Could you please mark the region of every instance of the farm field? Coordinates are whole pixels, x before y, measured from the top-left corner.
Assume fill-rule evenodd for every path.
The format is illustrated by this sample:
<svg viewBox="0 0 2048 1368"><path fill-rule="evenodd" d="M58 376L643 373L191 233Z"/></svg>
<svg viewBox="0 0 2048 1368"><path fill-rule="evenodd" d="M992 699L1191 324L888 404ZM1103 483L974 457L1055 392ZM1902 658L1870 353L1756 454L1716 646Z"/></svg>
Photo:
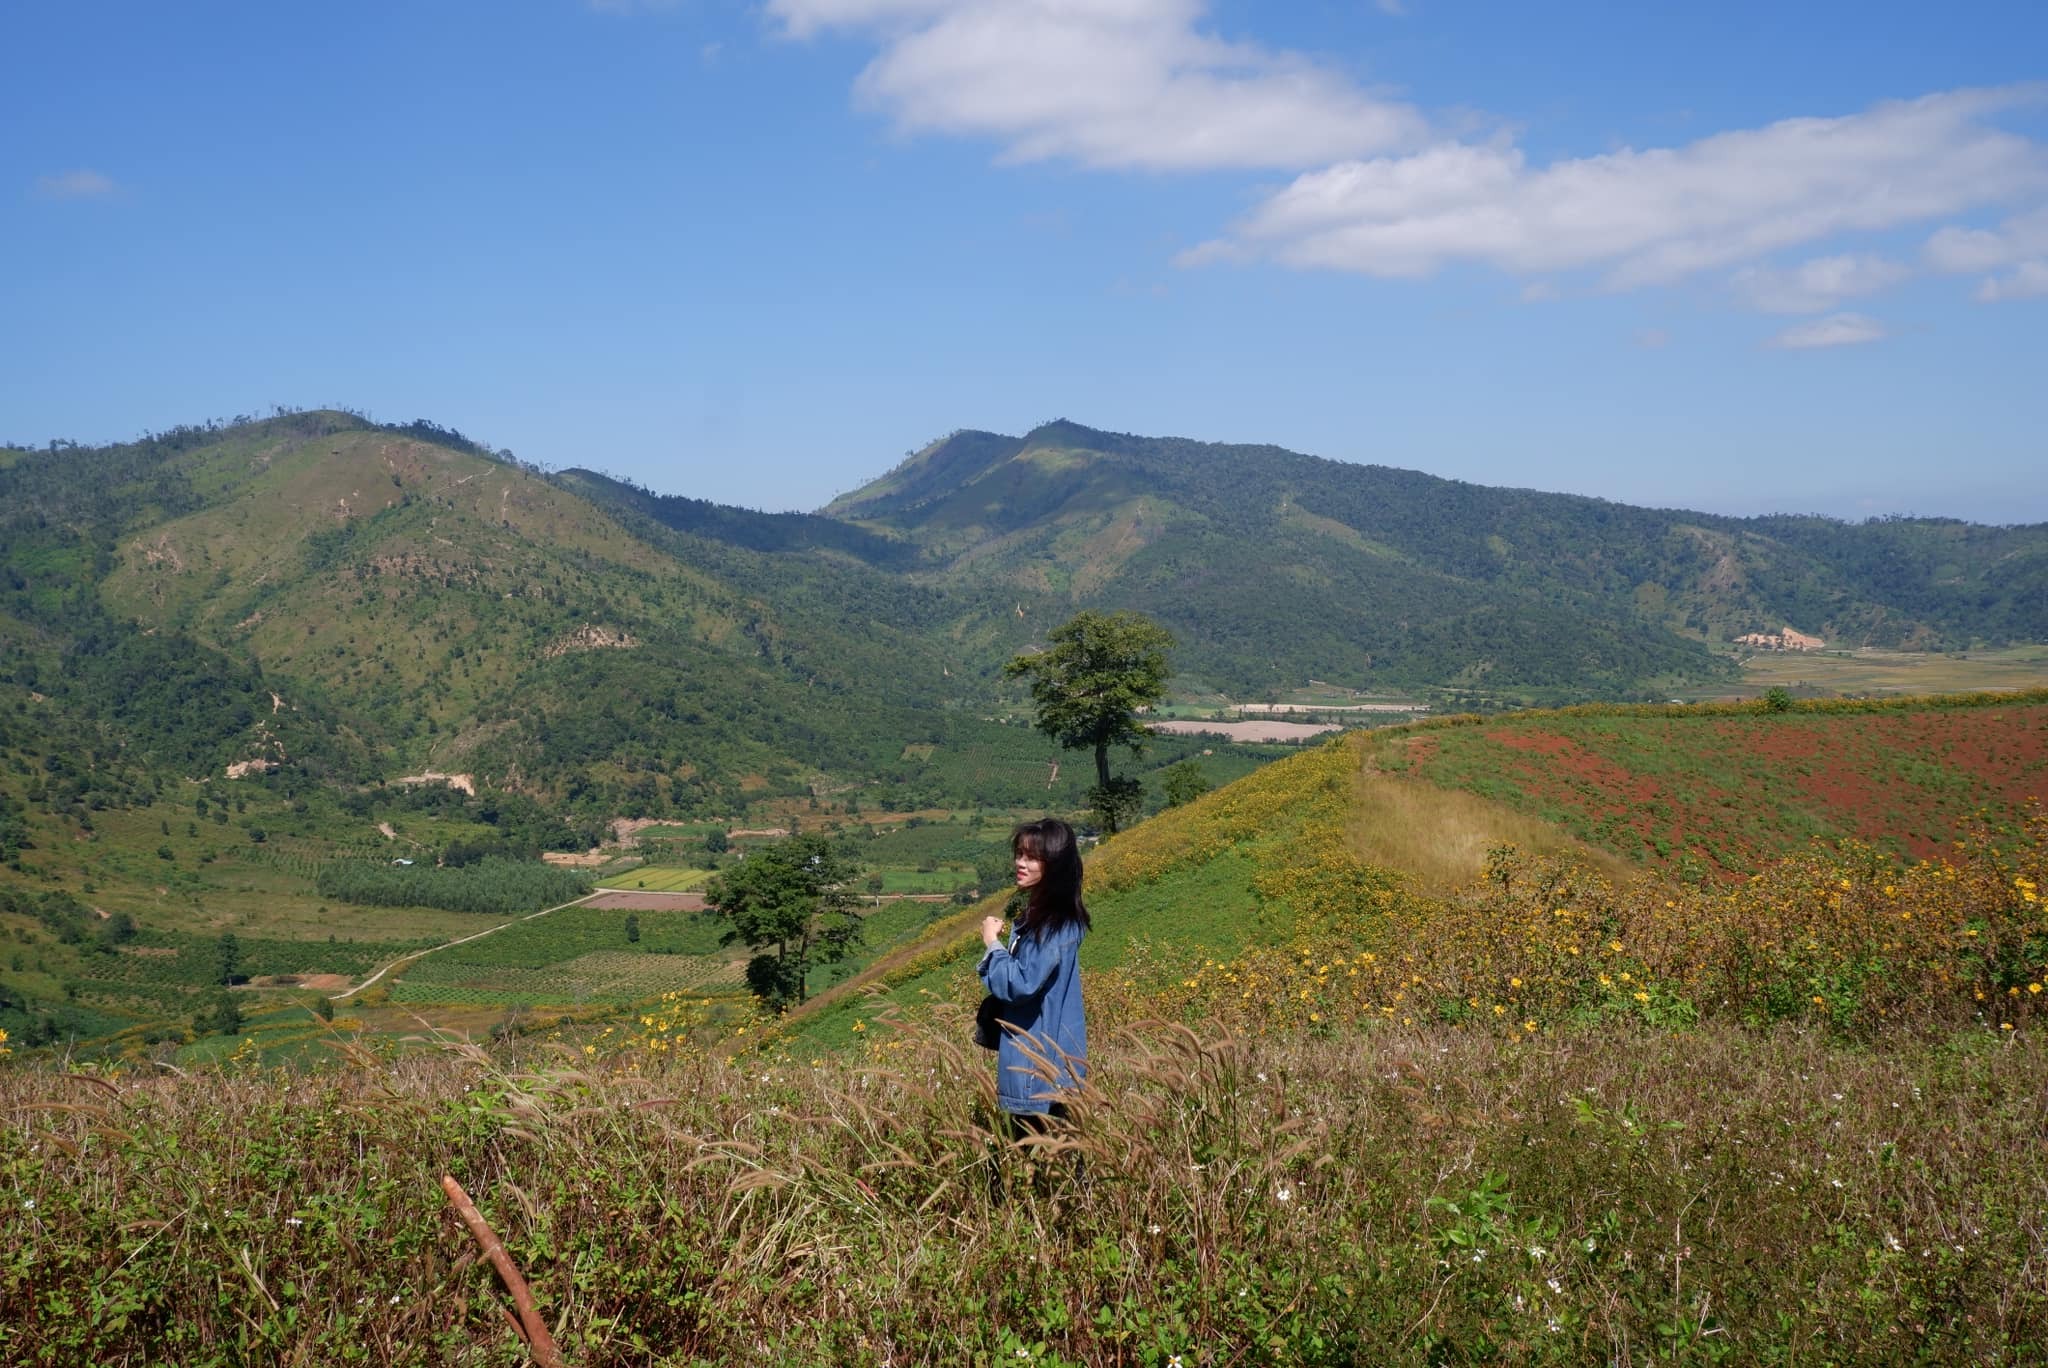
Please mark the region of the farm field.
<svg viewBox="0 0 2048 1368"><path fill-rule="evenodd" d="M1373 762L1382 770L1476 793L1559 825L1576 836L1624 858L1692 877L1742 875L1815 839L1860 839L1899 855L1925 859L1946 849L1978 812L2011 817L2048 795L2048 700L2038 692L2004 699L1984 695L1975 706L1827 707L1771 715L1751 710L1676 710L1659 717L1593 709L1498 719L1484 725L1389 733Z"/></svg>
<svg viewBox="0 0 2048 1368"><path fill-rule="evenodd" d="M1919 695L2004 690L2048 689L2048 645L2036 644L1958 653L1918 653L1869 649L1807 653L1762 651L1743 660L1741 689L1701 694L1702 698L1750 696L1774 686L1827 696Z"/></svg>
<svg viewBox="0 0 2048 1368"><path fill-rule="evenodd" d="M739 977L721 943L723 920L708 912L625 911L577 905L520 920L488 936L423 955L387 978L390 1000L403 1003L573 1006L595 1001L625 1004L672 990L711 991L713 983L737 987ZM629 939L628 916L633 916L639 939Z"/></svg>
<svg viewBox="0 0 2048 1368"><path fill-rule="evenodd" d="M885 868L870 877L864 887L887 895L915 895L948 894L963 886L976 884L976 872L971 866L943 866L929 871L899 868ZM874 889L875 880L880 881L880 889Z"/></svg>
<svg viewBox="0 0 2048 1368"><path fill-rule="evenodd" d="M601 887L660 892L682 892L700 889L712 876L709 870L654 866L643 866L626 873L600 879Z"/></svg>

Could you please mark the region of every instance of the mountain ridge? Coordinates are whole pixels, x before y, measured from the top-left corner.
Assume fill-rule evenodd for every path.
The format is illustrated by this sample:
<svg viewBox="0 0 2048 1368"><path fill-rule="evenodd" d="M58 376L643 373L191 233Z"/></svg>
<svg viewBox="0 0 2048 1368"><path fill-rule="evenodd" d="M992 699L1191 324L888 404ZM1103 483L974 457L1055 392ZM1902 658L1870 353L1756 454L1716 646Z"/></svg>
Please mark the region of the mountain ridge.
<svg viewBox="0 0 2048 1368"><path fill-rule="evenodd" d="M958 571L984 570L1011 583L1173 616L1145 562L1171 559L1177 533L1184 563L1206 537L1257 538L1296 585L1404 573L1413 581L1377 595L1376 612L1421 602L1439 617L1477 613L1488 595L1547 619L1546 630L1585 634L1587 618L1629 626L1664 664L1711 677L1717 670L1695 647L1725 647L1742 634L1791 624L1848 643L1926 648L2048 635L2048 525L1989 527L1946 519L1880 519L1856 525L1804 514L1744 519L1677 509L1647 509L1588 496L1476 485L1389 466L1334 462L1268 445L1219 444L1105 432L1060 419L1017 438L972 430L943 438L820 511L918 543ZM1114 556L1090 549L1088 537L1118 527L1118 510L1128 513ZM1055 569L1077 561L1092 568L1081 595ZM1352 614L1353 639L1371 641L1373 625ZM1419 652L1427 669L1442 669L1441 651ZM1346 673L1325 663L1306 672L1325 678ZM1481 674L1502 672L1498 660L1477 662ZM1402 682L1416 682L1414 668L1396 667ZM1249 674L1240 658L1225 672Z"/></svg>

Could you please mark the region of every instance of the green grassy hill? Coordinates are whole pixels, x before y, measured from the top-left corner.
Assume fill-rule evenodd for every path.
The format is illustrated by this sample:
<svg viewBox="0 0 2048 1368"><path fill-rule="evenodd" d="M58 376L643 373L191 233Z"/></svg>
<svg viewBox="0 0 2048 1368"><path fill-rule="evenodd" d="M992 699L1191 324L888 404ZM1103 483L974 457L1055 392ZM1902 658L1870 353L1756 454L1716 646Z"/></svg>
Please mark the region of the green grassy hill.
<svg viewBox="0 0 2048 1368"><path fill-rule="evenodd" d="M1872 869L1949 856L1986 824L2021 831L2048 793L2048 696L2038 693L1791 706L1593 707L1492 718L1454 718L1349 736L1279 762L1106 842L1088 858L1088 900L1097 930L1084 945L1083 966L1121 984L1110 1000L1158 1005L1179 980L1206 965L1333 942L1393 953L1410 922L1388 917L1394 907L1428 920L1439 903L1521 869L1582 870L1529 876L1566 882L1581 877L1653 902L1670 895L1712 900L1736 875L1773 877L1820 847ZM978 918L1003 907L999 897L944 921L854 984L791 1018L790 1030L840 1041L883 1007L971 1001ZM2048 930L2023 952L2048 964Z"/></svg>
<svg viewBox="0 0 2048 1368"><path fill-rule="evenodd" d="M1784 710L1586 710L1344 738L1277 763L1112 839L1089 856L1091 1070L1065 1125L1018 1143L996 1114L988 1059L967 1042L973 908L946 919L776 1029L720 1016L719 981L675 973L717 930L694 913L650 921L632 964L664 996L629 1019L485 1045L441 1035L434 1051L390 1059L374 1038L276 1016L204 1042L171 1070L0 1060L0 1111L22 1138L0 1162L0 1356L27 1363L510 1362L520 1357L489 1268L442 1201L444 1174L475 1197L574 1363L1495 1364L2039 1362L2048 1343L2041 1230L2029 1195L2046 1191L2048 818L2018 808L2038 787L2038 750L2041 698ZM1916 862L1842 838L1769 863L1739 883L1631 877L1640 839L1603 852L1518 808L1554 796L1530 773L1490 797L1429 777L1469 737L1475 762L1583 755L1658 784L1729 723L1758 754L1843 756L1910 806L1969 787L1990 823L1934 803L1941 858ZM408 982L412 994L522 991L536 969L597 998L629 954L611 921L582 909L469 944ZM1790 778L1760 802L1776 849L1792 849L1829 800ZM136 975L210 946L140 935L106 953ZM1925 768L1877 766L1858 736L1932 738ZM934 861L953 852L929 824L887 837ZM289 1072L264 1066L292 1049L338 1066ZM74 910L0 907L0 929ZM888 934L911 934L915 910L895 905Z"/></svg>

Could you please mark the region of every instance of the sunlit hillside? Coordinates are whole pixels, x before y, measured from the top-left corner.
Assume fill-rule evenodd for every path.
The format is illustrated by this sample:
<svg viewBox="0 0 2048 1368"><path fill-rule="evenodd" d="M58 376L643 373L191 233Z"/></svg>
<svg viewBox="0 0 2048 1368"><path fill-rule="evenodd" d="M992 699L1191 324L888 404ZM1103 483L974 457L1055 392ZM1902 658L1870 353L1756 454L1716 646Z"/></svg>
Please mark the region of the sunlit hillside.
<svg viewBox="0 0 2048 1368"><path fill-rule="evenodd" d="M1412 957L1411 939L1433 921L1452 922L1491 898L1492 930L1468 925L1474 962L1506 954L1518 905L1567 889L1596 926L1614 928L1636 913L1668 962L1638 961L1634 942L1606 957L1589 931L1567 978L1599 988L1675 971L1701 940L1649 932L1667 911L1700 927L1729 920L1767 928L1785 891L1817 878L1879 888L1943 879L1941 860L1981 856L1992 870L2012 847L2021 873L2040 861L2039 799L2048 795L2048 699L2026 694L1962 696L1867 704L1598 708L1450 719L1346 737L1270 767L1109 841L1090 857L1088 895L1097 930L1084 946L1084 967L1113 973L1138 996L1115 999L1132 1012L1225 1011L1205 970L1303 949L1322 963L1357 953ZM838 1039L887 999L902 1006L972 997L973 926L999 899L946 921L790 1026ZM2048 955L2048 938L2029 940L2022 901L2014 902L2008 975ZM1859 957L1871 907L1830 933L1826 956ZM1729 970L1756 946L1733 932L1709 935ZM1489 988L1486 1001L1508 1012L1529 1003ZM1973 956L1987 944L1980 929L1960 948ZM1868 804L1843 803L1844 791L1873 796ZM1782 993L1757 978L1742 991ZM1471 965L1441 967L1460 982ZM880 984L886 999L858 994Z"/></svg>

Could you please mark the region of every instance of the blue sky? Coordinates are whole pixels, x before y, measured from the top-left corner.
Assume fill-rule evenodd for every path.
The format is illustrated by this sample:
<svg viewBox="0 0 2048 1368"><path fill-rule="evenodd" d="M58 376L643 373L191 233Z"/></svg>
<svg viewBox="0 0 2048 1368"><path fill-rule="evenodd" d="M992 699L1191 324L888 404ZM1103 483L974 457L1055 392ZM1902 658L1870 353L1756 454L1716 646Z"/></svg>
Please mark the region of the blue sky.
<svg viewBox="0 0 2048 1368"><path fill-rule="evenodd" d="M1439 0L359 0L343 5L13 0L0 15L0 439L100 441L271 406L345 404L389 421L428 417L550 466L592 465L666 491L773 509L815 507L956 427L1021 432L1055 416L1119 431L1260 443L1471 480L1726 512L1925 513L2001 522L2048 520L2048 7L2036 3L1486 4Z"/></svg>

